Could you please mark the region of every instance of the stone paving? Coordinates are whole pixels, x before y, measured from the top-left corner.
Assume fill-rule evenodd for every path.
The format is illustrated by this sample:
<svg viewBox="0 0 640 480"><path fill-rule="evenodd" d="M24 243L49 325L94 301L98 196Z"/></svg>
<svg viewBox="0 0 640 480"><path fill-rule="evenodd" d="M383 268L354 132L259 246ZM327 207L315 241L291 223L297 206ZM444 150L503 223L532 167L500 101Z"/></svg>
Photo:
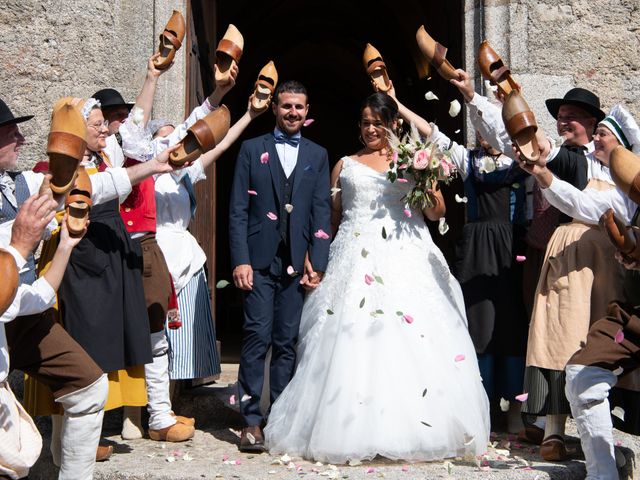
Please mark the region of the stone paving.
<svg viewBox="0 0 640 480"><path fill-rule="evenodd" d="M562 463L545 462L537 454L537 448L517 441L514 436L503 434L492 434L492 444L485 457L471 461L456 459L439 462L424 462L412 464L387 461L382 459L351 466L335 466L279 456L242 454L237 449L241 419L235 405L230 405L229 399L235 392L234 384L237 365L225 365L221 379L214 385L183 391L174 407L181 414L196 417L198 430L193 440L179 444L172 444L144 439L124 442L119 435L121 416L120 411L108 412L105 418L106 441L114 445L115 453L110 460L97 465L95 478L107 480L134 479L182 480L209 479L249 480L254 479L281 480L365 479L370 480L379 478L408 480L419 479L461 479L506 480L583 479L585 475L584 462L579 460ZM57 476L48 449L49 421L38 419L45 438L42 456L30 474L30 480L53 479ZM627 460L627 472L623 478L632 478L636 453L640 451L640 441L635 437L616 431L615 436ZM577 442L575 428L571 422L568 432L570 442Z"/></svg>

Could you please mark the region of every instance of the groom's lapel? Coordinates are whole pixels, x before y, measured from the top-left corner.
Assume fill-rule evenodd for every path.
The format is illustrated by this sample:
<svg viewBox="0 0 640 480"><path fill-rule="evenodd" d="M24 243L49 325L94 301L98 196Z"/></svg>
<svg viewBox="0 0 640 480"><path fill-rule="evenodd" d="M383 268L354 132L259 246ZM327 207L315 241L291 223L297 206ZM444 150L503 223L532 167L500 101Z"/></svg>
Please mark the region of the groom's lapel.
<svg viewBox="0 0 640 480"><path fill-rule="evenodd" d="M268 135L265 139L264 143L265 147L265 151L269 154L268 164L271 175L273 185L279 202L281 203L281 188L279 166L279 162L280 162L278 154L276 150L273 135Z"/></svg>

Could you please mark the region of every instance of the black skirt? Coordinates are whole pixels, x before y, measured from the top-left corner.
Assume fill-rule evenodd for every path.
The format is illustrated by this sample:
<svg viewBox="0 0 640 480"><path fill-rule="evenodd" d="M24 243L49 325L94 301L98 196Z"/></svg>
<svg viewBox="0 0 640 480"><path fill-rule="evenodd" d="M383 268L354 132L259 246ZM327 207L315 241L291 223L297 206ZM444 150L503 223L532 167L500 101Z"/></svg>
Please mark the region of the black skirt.
<svg viewBox="0 0 640 480"><path fill-rule="evenodd" d="M81 345L104 372L116 371L131 366L147 364L152 361L149 324L142 282L142 256L139 244L131 240L119 213L117 199L95 207L91 209L89 231L73 251L59 290L60 311L64 327L75 340Z"/></svg>
<svg viewBox="0 0 640 480"><path fill-rule="evenodd" d="M464 297L470 334L477 353L486 353L513 356L525 356L528 327L527 318L522 297L522 265L516 261L516 256L524 253L523 232L509 222L478 221L468 223L464 227L462 237L456 248L456 262L454 266L455 275L461 285Z"/></svg>

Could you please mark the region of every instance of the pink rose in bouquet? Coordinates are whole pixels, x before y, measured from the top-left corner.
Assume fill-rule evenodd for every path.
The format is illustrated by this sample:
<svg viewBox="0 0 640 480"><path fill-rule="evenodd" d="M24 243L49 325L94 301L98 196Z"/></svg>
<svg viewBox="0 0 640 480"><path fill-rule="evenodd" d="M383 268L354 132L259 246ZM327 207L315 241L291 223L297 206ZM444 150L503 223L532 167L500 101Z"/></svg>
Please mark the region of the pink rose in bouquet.
<svg viewBox="0 0 640 480"><path fill-rule="evenodd" d="M414 153L412 167L416 170L422 170L426 169L429 164L431 157L431 151L424 149L419 149Z"/></svg>

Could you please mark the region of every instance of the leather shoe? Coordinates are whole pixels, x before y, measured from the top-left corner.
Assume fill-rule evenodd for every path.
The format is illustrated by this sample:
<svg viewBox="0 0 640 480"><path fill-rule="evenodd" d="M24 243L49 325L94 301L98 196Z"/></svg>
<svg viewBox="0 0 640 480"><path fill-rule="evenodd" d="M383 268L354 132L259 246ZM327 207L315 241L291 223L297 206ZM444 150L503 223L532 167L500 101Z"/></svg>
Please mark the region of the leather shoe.
<svg viewBox="0 0 640 480"><path fill-rule="evenodd" d="M96 456L96 462L100 462L105 461L109 459L113 453L114 450L112 445L100 445L97 447Z"/></svg>
<svg viewBox="0 0 640 480"><path fill-rule="evenodd" d="M556 462L569 460L571 456L566 447L565 442L563 437L559 435L550 435L549 437L545 438L540 447L540 455L544 460Z"/></svg>
<svg viewBox="0 0 640 480"><path fill-rule="evenodd" d="M519 441L524 442L531 443L537 445L541 445L544 439L544 429L541 428L534 425L526 425L525 428L519 431L517 437Z"/></svg>
<svg viewBox="0 0 640 480"><path fill-rule="evenodd" d="M260 453L266 451L264 443L264 438L262 430L259 426L248 426L243 428L241 434L239 450L243 452Z"/></svg>

